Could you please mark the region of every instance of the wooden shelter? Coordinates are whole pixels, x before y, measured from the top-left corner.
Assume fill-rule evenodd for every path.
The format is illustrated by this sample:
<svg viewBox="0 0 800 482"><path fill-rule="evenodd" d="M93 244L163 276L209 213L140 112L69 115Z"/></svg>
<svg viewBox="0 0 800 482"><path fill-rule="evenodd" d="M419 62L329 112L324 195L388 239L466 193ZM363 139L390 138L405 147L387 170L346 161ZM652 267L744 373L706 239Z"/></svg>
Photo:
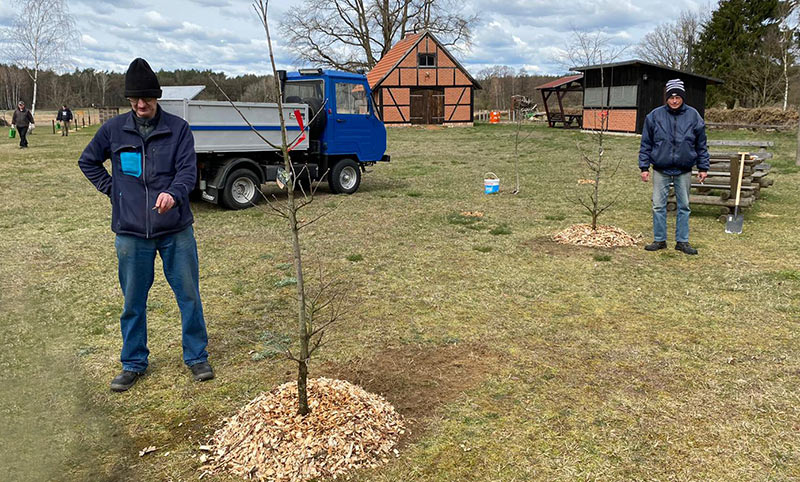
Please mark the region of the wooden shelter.
<svg viewBox="0 0 800 482"><path fill-rule="evenodd" d="M646 115L655 108L665 103L664 88L668 80L678 78L683 80L686 92L685 102L704 116L706 89L708 84L722 84L721 80L639 60L631 60L622 62L571 68L571 70L583 73L583 112L582 125L584 129L599 129L603 118L607 116L609 131L641 133Z"/></svg>
<svg viewBox="0 0 800 482"><path fill-rule="evenodd" d="M563 98L569 92L583 92L582 84L583 74L578 74L560 78L536 87L541 93L549 127L557 127L559 123L564 127L580 127L582 124L582 114L566 114L563 105ZM548 104L549 99L554 92L556 95L558 111L552 110Z"/></svg>
<svg viewBox="0 0 800 482"><path fill-rule="evenodd" d="M469 126L473 124L474 101L473 90L482 88L469 73L442 45L428 30L407 35L393 46L381 59L367 75L377 110L386 125L402 125L433 124Z"/></svg>

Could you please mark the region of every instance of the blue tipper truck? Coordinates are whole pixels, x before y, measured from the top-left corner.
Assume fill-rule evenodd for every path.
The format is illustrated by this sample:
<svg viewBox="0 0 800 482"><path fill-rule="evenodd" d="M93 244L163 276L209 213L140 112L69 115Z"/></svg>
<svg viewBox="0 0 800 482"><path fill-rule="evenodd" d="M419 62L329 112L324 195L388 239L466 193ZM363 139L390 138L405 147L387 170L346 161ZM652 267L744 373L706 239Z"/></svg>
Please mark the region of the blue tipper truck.
<svg viewBox="0 0 800 482"><path fill-rule="evenodd" d="M317 69L302 69L297 72L278 71L283 93L284 118L287 128L287 138L292 148L290 154L299 182L307 185L326 178L332 192L350 194L358 190L365 167L390 160L386 153L386 129L376 111L367 79L364 75ZM164 95L159 103L164 110L184 118L189 124L194 137L199 169L198 186L202 199L233 209L248 208L259 199L258 187L265 182L275 181L279 170L284 164L280 151L264 141L259 134L278 147L282 143L277 103L235 102L236 110L229 102L192 100L202 90L202 86L164 87ZM247 121L243 120L237 109L244 115Z"/></svg>

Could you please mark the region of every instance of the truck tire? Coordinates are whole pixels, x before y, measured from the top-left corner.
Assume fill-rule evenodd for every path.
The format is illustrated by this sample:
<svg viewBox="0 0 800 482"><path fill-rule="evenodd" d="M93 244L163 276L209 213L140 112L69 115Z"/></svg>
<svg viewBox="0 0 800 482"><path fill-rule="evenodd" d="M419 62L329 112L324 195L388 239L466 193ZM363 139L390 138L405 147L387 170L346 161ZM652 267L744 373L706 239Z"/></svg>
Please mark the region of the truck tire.
<svg viewBox="0 0 800 482"><path fill-rule="evenodd" d="M226 178L221 197L223 204L230 209L238 210L250 207L258 201L260 186L257 175L250 170L245 168L235 170L230 174Z"/></svg>
<svg viewBox="0 0 800 482"><path fill-rule="evenodd" d="M361 181L361 169L357 162L351 159L341 159L332 169L328 176L328 180L331 191L338 194L353 194L358 188Z"/></svg>

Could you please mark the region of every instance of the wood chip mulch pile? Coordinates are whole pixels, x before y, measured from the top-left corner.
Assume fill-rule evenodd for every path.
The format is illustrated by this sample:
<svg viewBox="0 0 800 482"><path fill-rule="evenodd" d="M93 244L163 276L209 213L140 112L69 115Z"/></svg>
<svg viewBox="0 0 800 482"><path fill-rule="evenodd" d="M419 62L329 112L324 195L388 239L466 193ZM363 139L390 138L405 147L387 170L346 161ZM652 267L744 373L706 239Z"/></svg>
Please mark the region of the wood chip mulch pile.
<svg viewBox="0 0 800 482"><path fill-rule="evenodd" d="M590 224L576 224L556 234L553 238L557 243L594 247L623 247L636 245L637 239L626 233L622 230L613 226L605 225L597 225L597 230L593 231Z"/></svg>
<svg viewBox="0 0 800 482"><path fill-rule="evenodd" d="M250 479L277 481L302 481L314 478L333 477L356 468L376 466L399 454L395 448L399 436L404 433L402 418L386 400L346 381L323 378L308 379L308 396L311 413L304 417L297 414L297 393L296 382L287 383L256 397L214 433L209 444L200 448L209 452L200 459L207 463L201 468L203 475L227 472Z"/></svg>

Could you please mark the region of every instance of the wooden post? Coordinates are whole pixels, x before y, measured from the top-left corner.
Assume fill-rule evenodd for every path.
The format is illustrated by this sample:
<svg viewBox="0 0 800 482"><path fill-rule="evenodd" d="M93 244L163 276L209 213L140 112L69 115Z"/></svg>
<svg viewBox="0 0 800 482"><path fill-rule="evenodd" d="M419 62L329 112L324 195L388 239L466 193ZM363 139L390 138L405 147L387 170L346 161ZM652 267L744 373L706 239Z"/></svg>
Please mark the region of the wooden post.
<svg viewBox="0 0 800 482"><path fill-rule="evenodd" d="M730 196L734 196L737 191L738 185L738 175L739 171L740 157L733 157L733 155L730 159L730 164L729 168L730 174L729 184L730 192Z"/></svg>
<svg viewBox="0 0 800 482"><path fill-rule="evenodd" d="M796 149L796 165L800 166L800 117L799 115L798 122L797 144ZM800 115L800 107L798 107L798 112Z"/></svg>
<svg viewBox="0 0 800 482"><path fill-rule="evenodd" d="M55 126L55 120L51 120L52 126L52 131L54 135L56 133Z"/></svg>

